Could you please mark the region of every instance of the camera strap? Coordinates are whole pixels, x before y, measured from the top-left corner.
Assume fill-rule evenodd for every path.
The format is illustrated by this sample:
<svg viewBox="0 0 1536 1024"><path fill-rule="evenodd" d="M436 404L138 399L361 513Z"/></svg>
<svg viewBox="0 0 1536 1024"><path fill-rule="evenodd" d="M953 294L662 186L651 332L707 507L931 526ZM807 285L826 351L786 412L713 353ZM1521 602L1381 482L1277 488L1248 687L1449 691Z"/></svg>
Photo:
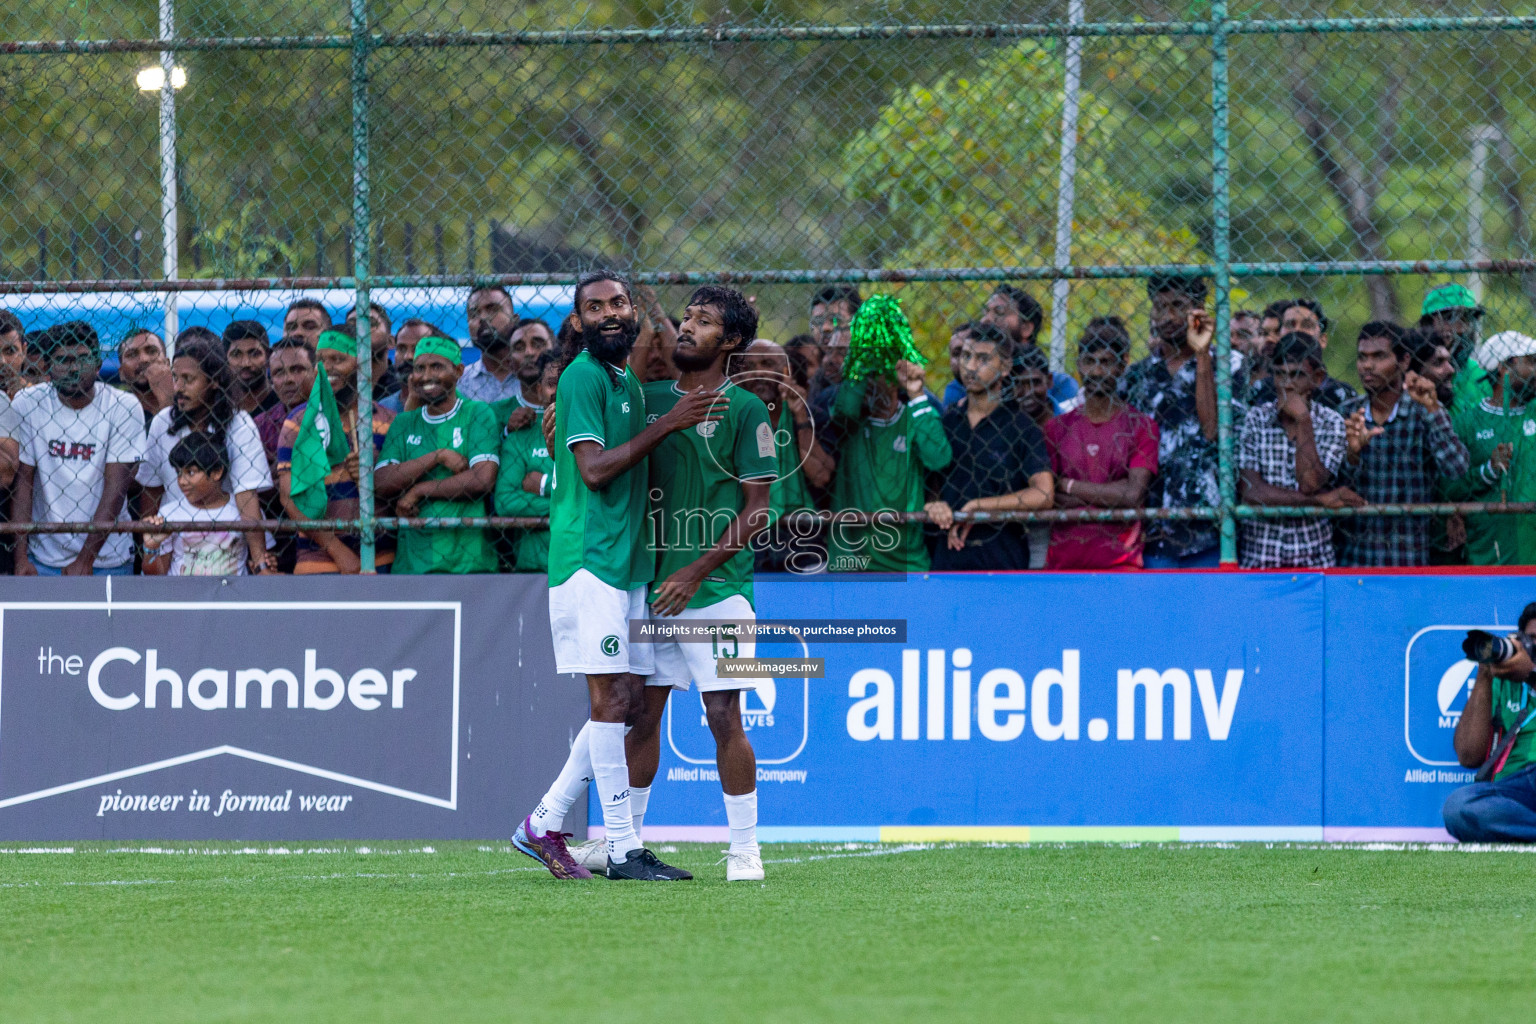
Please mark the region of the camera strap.
<svg viewBox="0 0 1536 1024"><path fill-rule="evenodd" d="M1536 710L1533 710L1511 729L1492 752L1473 778L1477 782L1490 782L1503 766L1514 743L1524 728L1536 719Z"/></svg>

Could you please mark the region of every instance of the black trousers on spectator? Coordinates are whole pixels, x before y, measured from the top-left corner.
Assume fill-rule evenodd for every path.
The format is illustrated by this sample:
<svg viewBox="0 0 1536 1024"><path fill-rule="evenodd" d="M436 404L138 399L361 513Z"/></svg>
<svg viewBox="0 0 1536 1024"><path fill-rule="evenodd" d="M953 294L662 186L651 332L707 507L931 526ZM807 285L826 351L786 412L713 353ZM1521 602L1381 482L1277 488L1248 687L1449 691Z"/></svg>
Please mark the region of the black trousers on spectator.
<svg viewBox="0 0 1536 1024"><path fill-rule="evenodd" d="M1018 530L1005 527L990 539L977 543L974 538L963 548L957 551L949 549L942 534L932 557L933 570L971 571L988 570L993 571L1026 570L1030 568L1030 556L1027 542Z"/></svg>

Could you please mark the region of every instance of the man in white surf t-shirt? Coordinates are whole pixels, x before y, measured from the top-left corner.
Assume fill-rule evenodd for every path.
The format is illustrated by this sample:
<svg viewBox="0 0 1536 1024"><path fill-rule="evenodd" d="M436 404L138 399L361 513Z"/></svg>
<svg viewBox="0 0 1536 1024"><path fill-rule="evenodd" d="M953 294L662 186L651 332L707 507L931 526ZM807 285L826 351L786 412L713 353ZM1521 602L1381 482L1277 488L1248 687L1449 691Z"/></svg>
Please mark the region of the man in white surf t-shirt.
<svg viewBox="0 0 1536 1024"><path fill-rule="evenodd" d="M125 518L125 496L146 444L141 408L131 395L97 384L101 350L95 330L84 321L72 321L42 331L38 347L45 353L50 382L23 389L13 401L20 455L11 511L12 522L114 522ZM132 573L132 537L121 534L18 534L16 544L16 575L128 575Z"/></svg>

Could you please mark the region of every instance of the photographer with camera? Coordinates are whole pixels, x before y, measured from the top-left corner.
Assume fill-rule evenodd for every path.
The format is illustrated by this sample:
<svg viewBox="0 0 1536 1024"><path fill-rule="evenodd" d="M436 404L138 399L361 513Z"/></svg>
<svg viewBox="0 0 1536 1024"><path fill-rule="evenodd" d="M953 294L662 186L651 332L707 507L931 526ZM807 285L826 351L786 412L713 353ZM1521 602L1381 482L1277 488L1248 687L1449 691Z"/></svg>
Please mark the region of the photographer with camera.
<svg viewBox="0 0 1536 1024"><path fill-rule="evenodd" d="M1463 645L1468 658L1480 663L1473 686L1455 730L1453 741L1458 761L1464 767L1479 768L1474 782L1451 793L1442 810L1446 830L1462 842L1536 842L1536 706L1536 602L1526 606L1518 620L1519 632L1502 637L1472 630Z"/></svg>

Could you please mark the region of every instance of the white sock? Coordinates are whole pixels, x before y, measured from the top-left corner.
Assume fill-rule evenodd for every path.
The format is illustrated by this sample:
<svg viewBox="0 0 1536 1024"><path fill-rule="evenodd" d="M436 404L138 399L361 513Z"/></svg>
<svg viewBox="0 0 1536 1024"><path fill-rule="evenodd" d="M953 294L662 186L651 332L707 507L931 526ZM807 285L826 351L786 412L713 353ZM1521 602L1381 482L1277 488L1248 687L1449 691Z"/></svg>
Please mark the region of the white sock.
<svg viewBox="0 0 1536 1024"><path fill-rule="evenodd" d="M597 791L601 804L609 855L614 861L623 861L629 852L641 847L633 826L630 808L630 791L624 745L624 724L590 722L591 760Z"/></svg>
<svg viewBox="0 0 1536 1024"><path fill-rule="evenodd" d="M587 721L573 740L568 758L557 778L531 815L531 823L536 835L561 831L566 814L574 803L587 789L587 785L593 777L589 730L593 723Z"/></svg>
<svg viewBox="0 0 1536 1024"><path fill-rule="evenodd" d="M730 848L732 852L758 852L758 844L756 836L757 814L757 794L755 790L749 793L740 795L723 794L730 835Z"/></svg>
<svg viewBox="0 0 1536 1024"><path fill-rule="evenodd" d="M632 785L630 789L630 812L636 838L643 844L643 838L642 827L648 804L651 787L637 787Z"/></svg>

